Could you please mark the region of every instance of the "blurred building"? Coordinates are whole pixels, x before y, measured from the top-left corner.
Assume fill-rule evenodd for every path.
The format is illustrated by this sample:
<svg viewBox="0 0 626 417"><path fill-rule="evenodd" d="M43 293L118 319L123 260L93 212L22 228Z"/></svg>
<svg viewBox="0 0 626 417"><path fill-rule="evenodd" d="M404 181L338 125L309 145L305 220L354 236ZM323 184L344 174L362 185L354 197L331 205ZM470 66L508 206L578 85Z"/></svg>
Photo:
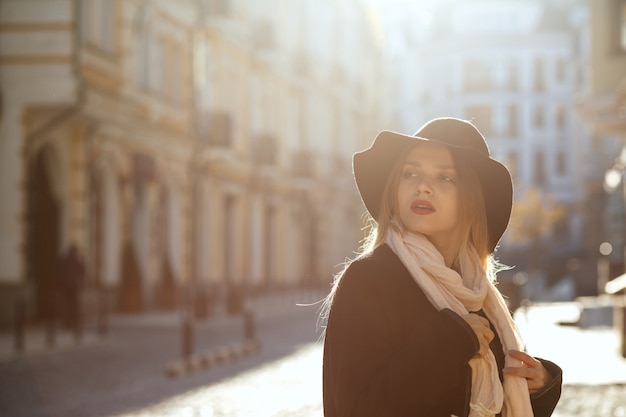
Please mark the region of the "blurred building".
<svg viewBox="0 0 626 417"><path fill-rule="evenodd" d="M72 243L78 246L88 270L84 305L93 307L103 290L110 296L110 308L128 312L175 307L192 295L199 314L209 314L214 303L226 301L233 310L241 306L241 293L305 285L328 285L337 265L358 246L363 208L351 179L351 155L371 140L380 125L378 88L383 77L377 48L365 10L356 2L267 0L262 2L235 0L166 1L134 0L61 0L57 1L3 0L0 4L1 139L0 144L0 311L2 322L12 316L16 299L26 296L30 316L41 319L54 314L57 260Z"/></svg>
<svg viewBox="0 0 626 417"><path fill-rule="evenodd" d="M588 191L585 184L596 161L589 157L595 151L589 135L576 111L576 98L584 82L588 45L586 34L586 9L584 1L568 0L536 1L445 0L426 2L429 15L422 18L422 24L417 24L408 16L397 15L397 24L404 28L402 41L406 61L399 82L398 91L405 87L409 89L400 108L402 131L412 132L427 120L444 114L472 120L487 138L492 154L511 169L515 181L516 218L501 245L499 256L518 270L540 266L547 274L548 281L556 281L569 274L568 260L584 253ZM535 201L536 207L524 207Z"/></svg>
<svg viewBox="0 0 626 417"><path fill-rule="evenodd" d="M613 248L608 256L611 266L610 276L614 277L624 272L624 251L626 244L626 221L624 175L626 160L626 0L588 0L590 49L589 72L584 92L579 98L578 103L581 116L585 119L593 139L595 149L610 149L610 158L605 158L595 173L596 183L593 200L604 203L593 212L597 228L592 231L594 239L593 243L596 253L601 242L609 242ZM594 157L596 151L589 156Z"/></svg>

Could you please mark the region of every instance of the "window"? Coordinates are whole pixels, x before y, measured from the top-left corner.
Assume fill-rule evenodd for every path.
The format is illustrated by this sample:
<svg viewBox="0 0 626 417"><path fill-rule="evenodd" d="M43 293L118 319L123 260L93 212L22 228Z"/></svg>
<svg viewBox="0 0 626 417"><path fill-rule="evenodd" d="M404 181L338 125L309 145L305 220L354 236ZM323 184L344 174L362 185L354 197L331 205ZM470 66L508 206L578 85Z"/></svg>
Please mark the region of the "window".
<svg viewBox="0 0 626 417"><path fill-rule="evenodd" d="M559 152L557 155L556 166L558 175L561 176L565 176L567 173L567 165L566 154L563 152Z"/></svg>
<svg viewBox="0 0 626 417"><path fill-rule="evenodd" d="M182 104L182 83L183 79L184 47L170 37L164 37L161 43L162 55L162 61L160 66L163 68L163 82L160 91L164 98L175 104Z"/></svg>
<svg viewBox="0 0 626 417"><path fill-rule="evenodd" d="M562 131L566 130L566 111L563 105L558 105L555 110L555 119L557 130Z"/></svg>
<svg viewBox="0 0 626 417"><path fill-rule="evenodd" d="M492 133L492 108L488 105L475 105L466 107L465 112L465 118L472 121L472 122L484 135L488 135Z"/></svg>
<svg viewBox="0 0 626 417"><path fill-rule="evenodd" d="M511 173L512 177L516 178L518 174L518 155L517 151L513 150L512 150L508 152L507 159L507 163L506 165Z"/></svg>
<svg viewBox="0 0 626 417"><path fill-rule="evenodd" d="M539 92L544 91L545 86L544 83L544 61L540 58L535 58L534 63L534 73L533 78L534 82L533 86L535 91Z"/></svg>
<svg viewBox="0 0 626 417"><path fill-rule="evenodd" d="M503 105L495 104L493 111L493 129L496 134L500 136L506 134L507 120L507 116L506 109Z"/></svg>
<svg viewBox="0 0 626 417"><path fill-rule="evenodd" d="M156 65L154 58L156 51L156 45L154 33L154 24L155 18L153 9L144 6L139 9L136 14L133 23L133 31L135 38L134 43L135 49L134 53L135 61L135 74L136 84L140 87L146 90L150 90L153 82L152 78Z"/></svg>
<svg viewBox="0 0 626 417"><path fill-rule="evenodd" d="M509 90L513 91L517 91L518 89L518 79L519 75L517 66L515 65L511 65L510 67L509 84L508 82L509 88Z"/></svg>
<svg viewBox="0 0 626 417"><path fill-rule="evenodd" d="M107 53L113 53L115 49L115 2L108 0L84 0L82 3L81 34L83 43L89 45L93 46Z"/></svg>
<svg viewBox="0 0 626 417"><path fill-rule="evenodd" d="M506 86L509 74L508 67L504 62L500 61L495 64L493 70L493 80L495 85L500 89Z"/></svg>
<svg viewBox="0 0 626 417"><path fill-rule="evenodd" d="M183 91L185 66L185 47L173 37L159 32L154 27L154 13L148 13L139 21L135 22L135 46L136 50L134 55L135 74L136 84L147 92L161 97L174 105L180 105L184 99Z"/></svg>
<svg viewBox="0 0 626 417"><path fill-rule="evenodd" d="M556 80L560 82L562 82L566 81L567 75L567 63L565 59L561 58L556 60L555 67L555 72Z"/></svg>
<svg viewBox="0 0 626 417"><path fill-rule="evenodd" d="M151 52L148 58L149 58L148 65L149 65L148 72L148 84L150 91L157 92L163 88L164 74L163 43L163 38L161 35L157 40L156 36L149 40L151 44Z"/></svg>
<svg viewBox="0 0 626 417"><path fill-rule="evenodd" d="M147 39L143 38L141 39L137 39L135 43L136 49L134 56L135 60L135 81L138 86L148 90L149 84L149 71L150 67L149 63L150 49L150 43Z"/></svg>
<svg viewBox="0 0 626 417"><path fill-rule="evenodd" d="M546 177L545 172L545 155L541 152L536 152L534 160L534 177L536 185L541 186L545 184Z"/></svg>
<svg viewBox="0 0 626 417"><path fill-rule="evenodd" d="M538 129L543 129L545 126L545 115L543 106L536 106L534 112L534 126Z"/></svg>
<svg viewBox="0 0 626 417"><path fill-rule="evenodd" d="M517 105L511 104L508 108L508 132L509 136L515 137L519 134L518 119L518 109Z"/></svg>

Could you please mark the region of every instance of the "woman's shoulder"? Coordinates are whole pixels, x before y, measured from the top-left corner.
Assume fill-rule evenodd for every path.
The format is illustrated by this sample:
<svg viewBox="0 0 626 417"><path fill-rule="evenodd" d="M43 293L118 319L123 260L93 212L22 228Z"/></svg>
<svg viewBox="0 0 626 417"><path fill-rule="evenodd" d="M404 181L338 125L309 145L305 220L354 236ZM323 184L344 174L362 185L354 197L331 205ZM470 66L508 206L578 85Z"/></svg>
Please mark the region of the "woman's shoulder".
<svg viewBox="0 0 626 417"><path fill-rule="evenodd" d="M379 280L381 276L386 276L402 274L408 274L404 266L399 259L388 245L384 244L350 262L345 270L341 279L343 281L357 281L361 283L370 282L375 285L380 285L383 281Z"/></svg>
<svg viewBox="0 0 626 417"><path fill-rule="evenodd" d="M388 245L384 244L371 251L363 254L354 260L350 262L345 272L352 271L368 271L381 269L386 269L401 261L398 258Z"/></svg>
<svg viewBox="0 0 626 417"><path fill-rule="evenodd" d="M401 264L399 259L388 246L384 244L369 252L363 254L349 262L336 284L336 291L333 302L334 304L339 300L343 300L353 305L358 302L354 300L367 300L372 301L379 298L383 294L394 291L396 279L389 279L396 274L396 262Z"/></svg>
<svg viewBox="0 0 626 417"><path fill-rule="evenodd" d="M351 262L340 277L336 289L336 298L342 300L349 300L349 303L356 303L355 299L360 300L376 301L396 307L409 305L415 309L420 308L429 304L423 292L415 282L402 262L388 245L384 244L369 253L363 255Z"/></svg>

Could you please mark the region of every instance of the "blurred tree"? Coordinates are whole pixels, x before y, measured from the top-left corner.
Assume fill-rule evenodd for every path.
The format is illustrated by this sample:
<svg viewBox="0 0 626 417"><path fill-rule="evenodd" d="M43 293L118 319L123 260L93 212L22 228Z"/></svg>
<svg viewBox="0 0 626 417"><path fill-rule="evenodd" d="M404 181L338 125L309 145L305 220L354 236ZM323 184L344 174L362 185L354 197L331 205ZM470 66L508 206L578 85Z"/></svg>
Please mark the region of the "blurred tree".
<svg viewBox="0 0 626 417"><path fill-rule="evenodd" d="M512 211L511 220L508 232L508 236L511 241L515 243L530 245L535 245L551 234L555 225L565 216L566 212L564 208L550 196L544 196L537 188L529 188L524 194L522 198L516 200L513 206Z"/></svg>
<svg viewBox="0 0 626 417"><path fill-rule="evenodd" d="M529 278L536 281L546 275L542 271L545 265L544 261L549 257L551 252L546 239L552 235L555 225L565 217L567 211L553 197L543 194L537 188L529 188L522 196L516 200L513 206L510 225L507 233L510 241L520 247L523 253ZM535 294L532 289L529 295L532 299ZM543 287L545 280L539 283L539 288Z"/></svg>

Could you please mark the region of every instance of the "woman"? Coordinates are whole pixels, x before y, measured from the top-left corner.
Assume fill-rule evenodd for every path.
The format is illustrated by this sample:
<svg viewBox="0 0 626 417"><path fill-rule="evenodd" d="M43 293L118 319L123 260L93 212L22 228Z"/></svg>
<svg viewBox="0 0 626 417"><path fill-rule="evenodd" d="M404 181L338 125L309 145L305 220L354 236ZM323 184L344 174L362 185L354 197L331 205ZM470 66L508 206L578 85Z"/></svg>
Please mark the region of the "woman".
<svg viewBox="0 0 626 417"><path fill-rule="evenodd" d="M522 344L503 298L494 286L497 265L492 255L508 224L512 205L512 183L510 174L504 165L491 158L483 136L470 122L451 118L430 120L413 137L383 130L369 149L354 155L354 174L358 190L373 222L370 235L362 253L338 275L326 303L327 323L324 346L323 375L325 417L346 416L472 416L540 417L551 415L561 392L561 369L553 363L532 357L522 351Z"/></svg>

